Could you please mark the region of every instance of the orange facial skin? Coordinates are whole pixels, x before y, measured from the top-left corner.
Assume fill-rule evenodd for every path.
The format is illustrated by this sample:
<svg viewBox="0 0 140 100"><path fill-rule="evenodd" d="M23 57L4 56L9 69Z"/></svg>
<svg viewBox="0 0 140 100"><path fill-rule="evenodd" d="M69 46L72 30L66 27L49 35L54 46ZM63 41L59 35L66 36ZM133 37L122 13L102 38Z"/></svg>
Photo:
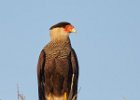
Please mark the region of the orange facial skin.
<svg viewBox="0 0 140 100"><path fill-rule="evenodd" d="M66 25L66 28L65 26L64 31L69 32L67 33L71 33L71 32L74 27L71 25Z"/></svg>

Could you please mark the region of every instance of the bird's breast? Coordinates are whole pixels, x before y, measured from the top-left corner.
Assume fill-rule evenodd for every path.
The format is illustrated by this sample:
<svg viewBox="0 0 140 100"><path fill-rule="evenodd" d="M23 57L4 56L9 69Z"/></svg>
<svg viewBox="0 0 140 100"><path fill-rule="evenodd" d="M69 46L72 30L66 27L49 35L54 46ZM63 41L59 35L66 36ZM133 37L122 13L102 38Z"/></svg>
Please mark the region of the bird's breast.
<svg viewBox="0 0 140 100"><path fill-rule="evenodd" d="M57 59L55 58L59 59L66 58L68 57L70 53L70 49L68 48L53 48L55 49L47 50L46 51L46 59L55 59L53 58Z"/></svg>

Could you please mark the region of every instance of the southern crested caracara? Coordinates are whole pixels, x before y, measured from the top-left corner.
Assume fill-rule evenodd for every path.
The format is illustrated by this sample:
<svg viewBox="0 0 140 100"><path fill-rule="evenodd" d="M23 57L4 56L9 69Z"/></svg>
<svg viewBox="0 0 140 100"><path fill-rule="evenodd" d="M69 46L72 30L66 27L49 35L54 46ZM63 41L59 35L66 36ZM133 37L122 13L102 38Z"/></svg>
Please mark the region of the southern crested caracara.
<svg viewBox="0 0 140 100"><path fill-rule="evenodd" d="M78 77L78 71L79 71L78 67L78 63L76 54L70 43L69 34L73 32L76 32L75 28L70 23L66 22L61 22L57 24L50 27L50 41L43 49L39 57L37 68L38 85L39 99L40 100L75 100L77 99L77 95Z"/></svg>

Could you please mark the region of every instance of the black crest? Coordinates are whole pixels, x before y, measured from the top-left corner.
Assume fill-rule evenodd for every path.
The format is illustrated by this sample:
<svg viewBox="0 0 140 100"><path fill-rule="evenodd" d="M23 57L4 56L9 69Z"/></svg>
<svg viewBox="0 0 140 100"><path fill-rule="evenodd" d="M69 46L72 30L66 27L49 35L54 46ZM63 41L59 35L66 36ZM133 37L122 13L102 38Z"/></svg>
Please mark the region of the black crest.
<svg viewBox="0 0 140 100"><path fill-rule="evenodd" d="M71 25L71 23L67 22L61 22L59 23L58 23L50 27L50 30L54 28L61 27L63 28L67 25Z"/></svg>

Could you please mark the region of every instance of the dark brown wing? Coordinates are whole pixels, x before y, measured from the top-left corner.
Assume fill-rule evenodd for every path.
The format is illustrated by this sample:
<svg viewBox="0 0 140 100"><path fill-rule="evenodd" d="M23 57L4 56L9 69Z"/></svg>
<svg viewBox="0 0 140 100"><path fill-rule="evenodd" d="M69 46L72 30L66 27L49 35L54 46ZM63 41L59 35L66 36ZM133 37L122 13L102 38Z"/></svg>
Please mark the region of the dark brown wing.
<svg viewBox="0 0 140 100"><path fill-rule="evenodd" d="M45 60L46 56L45 58L45 52L42 50L39 57L37 68L37 72L38 84L38 88L39 100L45 100L45 91L44 93L45 87L44 86L45 82L44 71Z"/></svg>
<svg viewBox="0 0 140 100"><path fill-rule="evenodd" d="M73 73L74 76L72 76L73 85L72 88L73 86L72 91L73 92L72 95L73 93L72 98L76 98L73 100L76 100L77 96L78 80L79 72L79 68L77 56L74 50L75 49L72 49L71 54L71 61ZM71 84L72 84L72 83L71 82Z"/></svg>

